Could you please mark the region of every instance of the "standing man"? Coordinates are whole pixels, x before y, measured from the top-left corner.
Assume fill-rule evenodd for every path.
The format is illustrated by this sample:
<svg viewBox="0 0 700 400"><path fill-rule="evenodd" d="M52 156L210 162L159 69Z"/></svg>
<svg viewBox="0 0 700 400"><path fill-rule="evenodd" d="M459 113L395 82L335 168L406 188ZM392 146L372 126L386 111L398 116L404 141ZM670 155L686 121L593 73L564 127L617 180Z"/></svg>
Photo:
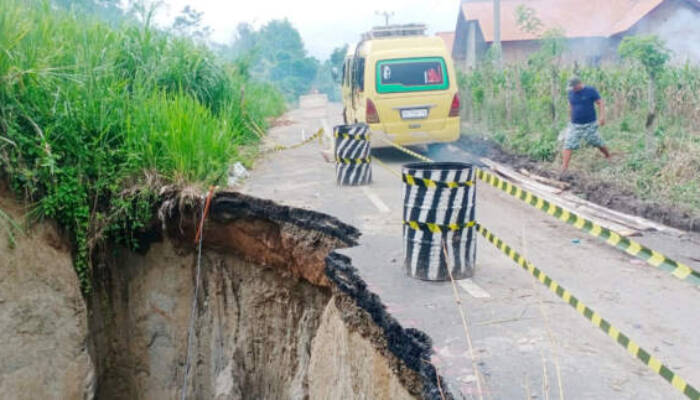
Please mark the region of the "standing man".
<svg viewBox="0 0 700 400"><path fill-rule="evenodd" d="M610 153L599 134L598 127L605 125L605 108L604 103L596 89L591 86L584 86L580 78L576 77L572 77L568 82L568 98L570 106L569 112L570 116L570 123L566 134L563 155L562 175L566 172L572 155L572 151L578 149L580 144L581 140L585 140L588 145L593 146L599 149L607 159L610 159ZM596 113L595 105L599 107L600 118L598 119Z"/></svg>

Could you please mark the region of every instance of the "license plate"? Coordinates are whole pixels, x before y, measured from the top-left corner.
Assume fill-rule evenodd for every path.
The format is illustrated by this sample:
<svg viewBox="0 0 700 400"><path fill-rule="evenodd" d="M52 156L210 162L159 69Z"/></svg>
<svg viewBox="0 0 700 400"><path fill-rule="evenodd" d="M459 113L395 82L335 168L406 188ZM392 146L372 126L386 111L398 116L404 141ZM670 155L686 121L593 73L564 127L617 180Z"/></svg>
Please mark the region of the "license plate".
<svg viewBox="0 0 700 400"><path fill-rule="evenodd" d="M400 111L400 116L401 114L402 119L422 119L427 118L428 114L428 110L427 108L423 108L421 109L405 109Z"/></svg>

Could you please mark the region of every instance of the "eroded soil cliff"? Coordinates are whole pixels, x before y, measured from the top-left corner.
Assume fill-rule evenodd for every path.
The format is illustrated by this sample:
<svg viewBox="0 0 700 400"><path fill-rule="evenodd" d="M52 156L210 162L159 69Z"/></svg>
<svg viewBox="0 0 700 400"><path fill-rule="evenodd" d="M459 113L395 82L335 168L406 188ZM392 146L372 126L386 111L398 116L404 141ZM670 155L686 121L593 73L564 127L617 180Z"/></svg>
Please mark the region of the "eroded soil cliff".
<svg viewBox="0 0 700 400"><path fill-rule="evenodd" d="M158 216L139 239L146 245L139 254L108 242L94 254L93 290L84 304L70 261L70 252L58 233L46 234L51 224L42 224L13 250L3 246L0 317L8 321L0 330L14 345L0 344L0 355L11 362L0 367L0 387L15 398L37 398L20 393L48 393L40 398L88 398L94 393L98 399L173 399L181 396L184 378L188 330L192 322L191 368L188 378L187 399L371 399L452 398L436 385L437 378L430 362L431 342L422 332L403 329L387 312L377 296L369 292L348 259L333 250L354 245L360 232L327 215L287 207L235 193L216 193L205 225L197 306L194 319L190 318L195 289L197 253L194 238L203 199L196 197L184 198L177 190L164 193ZM31 267L19 268L17 259Z"/></svg>
<svg viewBox="0 0 700 400"><path fill-rule="evenodd" d="M92 399L95 386L95 375L88 349L88 331L86 303L81 295L78 280L73 268L69 246L54 225L48 222L35 225L25 232L12 228L4 218L0 230L0 399ZM27 211L0 184L0 207L13 221L20 222Z"/></svg>

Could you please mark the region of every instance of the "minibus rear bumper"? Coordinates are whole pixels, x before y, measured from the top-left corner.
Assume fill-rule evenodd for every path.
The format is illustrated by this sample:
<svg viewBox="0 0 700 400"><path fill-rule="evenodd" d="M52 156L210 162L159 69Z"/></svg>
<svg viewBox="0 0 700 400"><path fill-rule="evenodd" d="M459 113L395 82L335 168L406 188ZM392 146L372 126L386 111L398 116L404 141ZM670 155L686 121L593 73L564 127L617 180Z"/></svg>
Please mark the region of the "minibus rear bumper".
<svg viewBox="0 0 700 400"><path fill-rule="evenodd" d="M370 139L372 148L378 148L391 147L387 140L393 143L401 145L418 145L438 143L447 143L457 141L460 135L460 118L456 117L447 118L443 128L439 130L423 131L411 131L404 133L398 133L385 132L381 123L377 124L369 124L371 133Z"/></svg>

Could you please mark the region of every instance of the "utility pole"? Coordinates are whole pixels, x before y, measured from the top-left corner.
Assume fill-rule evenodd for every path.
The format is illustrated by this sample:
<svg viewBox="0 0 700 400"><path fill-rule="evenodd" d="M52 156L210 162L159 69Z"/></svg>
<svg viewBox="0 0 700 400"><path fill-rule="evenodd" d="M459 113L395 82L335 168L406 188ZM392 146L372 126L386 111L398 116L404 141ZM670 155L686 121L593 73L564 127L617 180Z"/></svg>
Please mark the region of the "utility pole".
<svg viewBox="0 0 700 400"><path fill-rule="evenodd" d="M379 16L383 16L385 19L385 26L388 26L389 24L389 18L393 16L394 16L394 12L382 11L375 11L375 14Z"/></svg>
<svg viewBox="0 0 700 400"><path fill-rule="evenodd" d="M502 67L502 59L501 36L501 19L500 15L501 7L500 8L501 2L500 0L493 0L494 30L494 38L493 45L495 54L499 68Z"/></svg>

